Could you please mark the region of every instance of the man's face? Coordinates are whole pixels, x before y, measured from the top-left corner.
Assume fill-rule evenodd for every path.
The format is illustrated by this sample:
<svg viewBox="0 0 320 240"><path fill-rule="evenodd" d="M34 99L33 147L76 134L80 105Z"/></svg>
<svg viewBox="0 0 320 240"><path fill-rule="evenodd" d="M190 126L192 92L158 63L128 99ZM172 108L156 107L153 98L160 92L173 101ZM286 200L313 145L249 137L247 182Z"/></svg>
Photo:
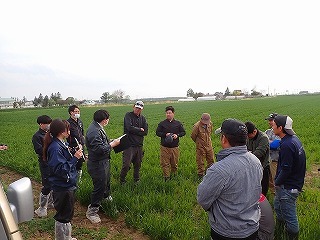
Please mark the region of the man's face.
<svg viewBox="0 0 320 240"><path fill-rule="evenodd" d="M174 113L170 110L166 111L166 116L167 120L171 121L171 119L172 121L174 117Z"/></svg>
<svg viewBox="0 0 320 240"><path fill-rule="evenodd" d="M136 107L134 107L133 110L134 114L138 116L140 115L143 109Z"/></svg>
<svg viewBox="0 0 320 240"><path fill-rule="evenodd" d="M79 108L75 108L74 111L70 112L73 119L74 117L75 119L80 117L80 109Z"/></svg>
<svg viewBox="0 0 320 240"><path fill-rule="evenodd" d="M275 135L279 135L281 133L282 129L282 127L278 127L274 121L272 123L272 128Z"/></svg>
<svg viewBox="0 0 320 240"><path fill-rule="evenodd" d="M255 137L257 133L257 132L256 128L252 133L248 133L248 138L251 139Z"/></svg>
<svg viewBox="0 0 320 240"><path fill-rule="evenodd" d="M271 128L272 128L274 120L272 119L267 121L269 122L268 123Z"/></svg>

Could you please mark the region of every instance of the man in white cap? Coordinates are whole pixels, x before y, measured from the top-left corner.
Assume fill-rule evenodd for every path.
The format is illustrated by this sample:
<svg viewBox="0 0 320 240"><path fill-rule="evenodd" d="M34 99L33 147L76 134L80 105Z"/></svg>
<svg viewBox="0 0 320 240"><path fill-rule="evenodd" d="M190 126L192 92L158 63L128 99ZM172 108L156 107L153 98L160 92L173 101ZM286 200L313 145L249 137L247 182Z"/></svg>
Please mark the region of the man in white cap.
<svg viewBox="0 0 320 240"><path fill-rule="evenodd" d="M282 239L282 234L284 230L289 240L294 240L298 239L299 231L299 225L297 215L296 204L297 198L302 189L304 182L306 170L306 157L304 149L301 142L293 130L292 127L293 120L289 116L283 115L277 115L275 118L272 126L274 133L281 138L279 156L277 170L275 178L275 192L274 207L276 214L276 239Z"/></svg>
<svg viewBox="0 0 320 240"><path fill-rule="evenodd" d="M134 170L133 177L135 183L138 183L140 179L140 171L142 159L144 154L143 151L143 142L144 138L148 133L148 125L145 117L141 114L145 104L141 101L137 101L133 107L133 111L126 113L124 119L124 134L128 134L127 135L131 144L129 148L125 149L123 152L123 159L122 157L123 162L121 171L120 176L120 183L125 185L126 181L126 176L130 168L132 162Z"/></svg>
<svg viewBox="0 0 320 240"><path fill-rule="evenodd" d="M197 171L199 179L203 179L202 178L205 174L206 169L212 165L214 161L214 153L212 145L211 135L213 130L213 125L211 121L211 118L209 113L203 113L200 120L194 124L191 135L192 140L196 143L196 153ZM204 159L206 159L207 165L206 163L206 168L205 167Z"/></svg>

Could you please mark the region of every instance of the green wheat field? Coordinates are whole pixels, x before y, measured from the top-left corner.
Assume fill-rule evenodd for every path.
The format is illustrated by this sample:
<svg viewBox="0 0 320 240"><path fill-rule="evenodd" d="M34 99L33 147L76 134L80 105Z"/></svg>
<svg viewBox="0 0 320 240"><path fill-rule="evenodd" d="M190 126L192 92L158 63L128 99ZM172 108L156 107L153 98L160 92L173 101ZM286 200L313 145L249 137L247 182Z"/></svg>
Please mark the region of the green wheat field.
<svg viewBox="0 0 320 240"><path fill-rule="evenodd" d="M196 193L199 182L196 169L195 150L195 145L190 137L193 124L198 120L203 112L210 112L215 129L219 127L225 118L236 118L242 121L253 121L262 132L269 127L265 118L272 112L289 115L293 120L293 128L304 145L307 156L307 175L310 176L313 170L313 177L309 177L303 192L298 199L298 214L300 226L300 240L320 240L320 173L316 172L320 164L320 117L320 95L304 95L302 96L279 96L275 97L243 100L191 102L150 103L146 101L143 113L149 123L149 134L145 137L144 146L145 153L141 170L141 182L137 185L133 184L132 168L128 173L126 186L120 185L119 178L121 167L122 157L121 153L111 155L112 173L111 179L112 195L114 199L112 204L103 204L104 211L109 217L118 218L119 212L124 213L127 225L141 230L152 239L210 239L210 230L206 212L197 204ZM2 151L0 155L0 164L40 182L40 174L36 156L31 143L31 137L38 128L36 118L40 115L46 114L53 118L61 118L65 119L69 117L67 107L59 107L57 108L45 108L23 109L0 110L0 143L6 143L9 147L9 151ZM169 182L163 181L159 159L160 139L156 136L155 131L159 122L165 119L165 108L168 104L176 108L175 118L183 123L187 133L180 141L180 156L178 174ZM86 130L92 120L93 113L98 109L106 109L111 115L109 124L105 129L110 138L115 138L123 134L123 118L126 112L132 110L132 105L112 106L106 105L94 107L80 107L82 119ZM84 206L88 205L92 188L91 180L84 165L84 175L76 196ZM215 153L221 150L218 136L212 135ZM268 194L269 201L273 203L273 197Z"/></svg>

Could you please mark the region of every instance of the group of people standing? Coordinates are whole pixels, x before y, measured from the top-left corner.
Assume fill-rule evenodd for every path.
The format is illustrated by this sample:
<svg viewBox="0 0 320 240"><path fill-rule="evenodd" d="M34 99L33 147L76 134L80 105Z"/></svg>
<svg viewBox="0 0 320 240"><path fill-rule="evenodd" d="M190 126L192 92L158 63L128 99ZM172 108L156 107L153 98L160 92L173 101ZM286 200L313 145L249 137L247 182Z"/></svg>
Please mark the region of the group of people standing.
<svg viewBox="0 0 320 240"><path fill-rule="evenodd" d="M221 127L214 132L220 135L220 142L223 149L216 155L217 161L208 168L206 174L197 189L197 201L208 213L212 239L216 240L237 239L260 240L285 239L294 240L298 239L299 231L296 202L304 183L306 168L306 155L301 142L292 128L293 121L289 116L272 113L266 118L271 128L263 132L257 129L252 122L244 122L234 119L228 119L223 122ZM272 208L266 197L269 187L269 183L274 191L274 209L276 217L275 222Z"/></svg>
<svg viewBox="0 0 320 240"><path fill-rule="evenodd" d="M37 121L39 128L32 138L34 149L38 157L39 165L42 181L42 187L39 198L39 206L34 213L41 218L47 216L47 209L51 207L56 209L55 220L55 239L76 239L71 237L72 228L70 223L74 213L75 192L81 179L83 163L87 160L87 169L93 184L93 190L91 194L91 200L85 216L93 223L102 222L98 214L102 201L112 201L110 185L110 152L121 143L119 138L111 140L103 128L109 123L110 115L108 111L101 109L96 111L93 116L93 120L84 135L84 127L80 117L80 110L78 106L72 105L68 108L69 120L53 119L46 115L38 116ZM124 119L124 133L129 141L122 154L122 166L120 177L121 184L125 184L127 174L133 164L133 178L135 183L140 182L140 169L144 153L143 144L144 137L148 134L148 124L142 113L145 104L141 101L137 101L134 105L132 111L126 113ZM176 174L179 155L179 137L185 136L185 131L181 123L174 119L174 109L171 105L165 109L167 119L159 123L156 133L161 139L161 152L160 160L165 181L170 179L170 174ZM87 158L84 153L85 147L88 153Z"/></svg>
<svg viewBox="0 0 320 240"><path fill-rule="evenodd" d="M276 213L276 225L279 231L285 231L290 239L297 239L299 228L296 213L296 200L303 187L305 171L305 154L301 143L292 130L292 119L288 116L271 113L267 119L271 128L264 132L258 130L252 122L244 122L234 119L226 119L215 133L220 135L220 142L223 149L215 156L211 138L213 128L210 113L203 113L199 121L194 124L190 136L196 145L196 157L198 178L202 181L198 187L197 199L199 204L208 212L212 238L216 240L223 239L272 239L274 232L273 215L270 219L271 206L266 198L269 186L275 192L274 209ZM39 129L32 137L34 149L38 156L43 186L39 198L39 208L34 211L40 217L47 217L47 208L54 207L56 211L55 218L55 233L56 239L71 239L71 220L73 216L76 189L81 180L83 163L87 160L87 169L93 184L90 203L87 209L86 216L92 223L102 222L98 214L102 201L112 201L110 185L110 156L112 149L121 144L120 138L114 139L109 138L104 128L110 122L110 115L108 111L101 109L96 111L93 116L93 120L84 135L84 127L80 117L80 109L74 104L67 109L70 116L68 120L56 119L52 120L48 115L38 116ZM133 181L139 184L141 163L144 155L143 144L144 138L148 133L148 124L146 119L142 114L145 104L141 101L137 101L133 106L133 110L126 113L124 117L123 132L128 139L129 143L124 149L122 155L122 166L119 179L121 184L126 184L126 177L133 164ZM175 110L173 106L167 106L165 110L166 118L157 125L156 134L160 139L160 164L162 169L164 181L170 180L177 172L180 152L179 147L179 139L187 134L182 123L174 118ZM83 154L86 148L88 155Z"/></svg>

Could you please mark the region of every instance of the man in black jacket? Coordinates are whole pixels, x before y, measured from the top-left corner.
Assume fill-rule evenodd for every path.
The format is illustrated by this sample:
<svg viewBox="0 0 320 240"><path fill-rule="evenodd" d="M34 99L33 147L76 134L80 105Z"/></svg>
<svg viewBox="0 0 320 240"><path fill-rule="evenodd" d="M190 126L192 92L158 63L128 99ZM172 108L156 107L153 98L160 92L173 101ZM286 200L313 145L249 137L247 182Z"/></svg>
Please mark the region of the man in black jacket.
<svg viewBox="0 0 320 240"><path fill-rule="evenodd" d="M142 159L144 154L143 149L143 142L144 138L148 133L148 125L145 117L141 114L145 104L141 101L137 101L133 107L133 111L126 113L124 119L124 134L127 134L130 142L131 146L123 151L123 162L121 171L120 176L120 181L123 185L126 181L126 176L130 168L132 162L134 170L133 176L134 180L137 183L140 179L140 171Z"/></svg>
<svg viewBox="0 0 320 240"><path fill-rule="evenodd" d="M179 138L185 135L186 133L182 123L174 118L175 109L171 106L167 106L165 110L166 114L166 119L159 123L156 132L157 136L161 137L160 160L161 165L163 172L164 180L166 181L170 179L170 173L174 174L177 172L179 156L180 155L179 146Z"/></svg>
<svg viewBox="0 0 320 240"><path fill-rule="evenodd" d="M83 150L84 150L84 128L83 123L80 118L80 111L79 107L75 105L71 105L70 107L69 105L68 111L70 116L68 120L67 120L70 124L70 134L68 138L67 139L71 153L74 154L78 148L78 144L81 145ZM77 173L77 181L78 183L81 179L82 171L82 166L84 161L84 157L82 157L82 158L78 160L76 167Z"/></svg>
<svg viewBox="0 0 320 240"><path fill-rule="evenodd" d="M43 142L45 135L48 131L50 127L50 122L51 124L52 120L49 116L45 115L42 115L37 118L37 122L39 126L39 128L37 132L33 135L32 140L33 145L35 153L38 155L38 159L41 176L42 182L42 187L39 198L39 207L35 210L35 214L39 217L45 217L47 216L47 212L48 202L53 202L51 191L51 187L48 179L49 175L49 173L48 162L43 160Z"/></svg>

